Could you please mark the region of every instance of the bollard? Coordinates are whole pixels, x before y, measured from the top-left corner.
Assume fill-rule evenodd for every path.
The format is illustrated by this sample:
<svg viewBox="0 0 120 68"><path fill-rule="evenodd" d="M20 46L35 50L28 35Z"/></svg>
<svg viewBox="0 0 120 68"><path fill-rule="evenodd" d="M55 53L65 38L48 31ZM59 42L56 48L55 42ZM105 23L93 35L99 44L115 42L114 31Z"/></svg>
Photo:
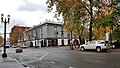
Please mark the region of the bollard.
<svg viewBox="0 0 120 68"><path fill-rule="evenodd" d="M22 53L24 51L20 48L18 49L16 49L16 53Z"/></svg>

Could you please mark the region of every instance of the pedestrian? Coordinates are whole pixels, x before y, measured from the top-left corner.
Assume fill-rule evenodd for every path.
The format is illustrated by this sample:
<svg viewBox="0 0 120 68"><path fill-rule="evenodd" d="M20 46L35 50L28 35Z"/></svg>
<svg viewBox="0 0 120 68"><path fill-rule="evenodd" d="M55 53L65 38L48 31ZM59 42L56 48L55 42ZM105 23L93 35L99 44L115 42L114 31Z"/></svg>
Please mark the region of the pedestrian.
<svg viewBox="0 0 120 68"><path fill-rule="evenodd" d="M33 47L33 42L31 40L30 44L30 47Z"/></svg>
<svg viewBox="0 0 120 68"><path fill-rule="evenodd" d="M70 47L73 51L74 48L73 47L73 41L71 39L70 43Z"/></svg>
<svg viewBox="0 0 120 68"><path fill-rule="evenodd" d="M77 42L76 38L73 42L76 49Z"/></svg>
<svg viewBox="0 0 120 68"><path fill-rule="evenodd" d="M109 33L107 31L105 41L105 45L108 46L108 45L109 41L108 43L109 39Z"/></svg>

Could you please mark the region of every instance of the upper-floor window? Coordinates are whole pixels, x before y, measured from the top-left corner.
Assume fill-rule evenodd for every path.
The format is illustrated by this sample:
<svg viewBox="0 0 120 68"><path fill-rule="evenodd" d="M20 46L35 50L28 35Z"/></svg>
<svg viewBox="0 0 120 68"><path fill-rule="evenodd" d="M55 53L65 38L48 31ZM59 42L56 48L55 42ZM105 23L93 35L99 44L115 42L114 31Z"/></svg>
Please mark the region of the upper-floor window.
<svg viewBox="0 0 120 68"><path fill-rule="evenodd" d="M57 27L55 25L54 30L54 36L58 35L57 34Z"/></svg>
<svg viewBox="0 0 120 68"><path fill-rule="evenodd" d="M43 32L43 28L41 26L41 32Z"/></svg>
<svg viewBox="0 0 120 68"><path fill-rule="evenodd" d="M41 38L43 38L43 33L41 33Z"/></svg>
<svg viewBox="0 0 120 68"><path fill-rule="evenodd" d="M55 24L54 28L54 32L57 32L57 26Z"/></svg>

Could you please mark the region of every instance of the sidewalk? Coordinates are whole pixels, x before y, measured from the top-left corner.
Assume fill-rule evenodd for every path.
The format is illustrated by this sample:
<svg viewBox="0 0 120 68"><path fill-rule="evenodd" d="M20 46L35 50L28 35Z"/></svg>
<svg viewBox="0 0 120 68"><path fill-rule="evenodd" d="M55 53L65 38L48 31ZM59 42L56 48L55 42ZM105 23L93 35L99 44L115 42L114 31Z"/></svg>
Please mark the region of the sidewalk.
<svg viewBox="0 0 120 68"><path fill-rule="evenodd" d="M24 67L14 59L13 59L10 57L4 58L0 57L0 68L26 68Z"/></svg>
<svg viewBox="0 0 120 68"><path fill-rule="evenodd" d="M120 52L120 48L115 48L117 49L111 49L110 52Z"/></svg>
<svg viewBox="0 0 120 68"><path fill-rule="evenodd" d="M61 46L58 48L62 48L67 50L71 50L70 46ZM72 49L75 50L79 50L79 48L75 47L77 48Z"/></svg>

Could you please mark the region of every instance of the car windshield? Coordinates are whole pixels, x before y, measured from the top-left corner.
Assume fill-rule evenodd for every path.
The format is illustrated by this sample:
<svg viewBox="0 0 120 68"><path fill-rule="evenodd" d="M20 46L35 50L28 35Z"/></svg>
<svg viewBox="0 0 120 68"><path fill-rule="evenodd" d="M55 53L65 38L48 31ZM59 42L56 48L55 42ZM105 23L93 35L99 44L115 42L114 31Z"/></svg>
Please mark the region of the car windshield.
<svg viewBox="0 0 120 68"><path fill-rule="evenodd" d="M104 44L104 41L98 41L98 44Z"/></svg>

